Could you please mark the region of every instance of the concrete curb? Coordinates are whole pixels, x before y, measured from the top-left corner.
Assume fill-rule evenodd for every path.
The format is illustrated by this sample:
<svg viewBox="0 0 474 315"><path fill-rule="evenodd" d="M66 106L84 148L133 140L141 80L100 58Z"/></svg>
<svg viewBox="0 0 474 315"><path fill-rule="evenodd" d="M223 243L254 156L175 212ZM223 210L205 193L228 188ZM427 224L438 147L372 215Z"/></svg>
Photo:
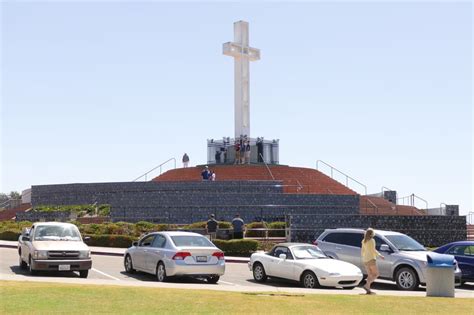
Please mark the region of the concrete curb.
<svg viewBox="0 0 474 315"><path fill-rule="evenodd" d="M91 254L93 255L112 256L119 257L123 257L123 253L118 253L103 251L99 251L91 250ZM248 258L238 258L230 257L225 259L225 262L230 263L247 263L251 260ZM4 244L0 244L0 248L4 248L17 249L17 245Z"/></svg>

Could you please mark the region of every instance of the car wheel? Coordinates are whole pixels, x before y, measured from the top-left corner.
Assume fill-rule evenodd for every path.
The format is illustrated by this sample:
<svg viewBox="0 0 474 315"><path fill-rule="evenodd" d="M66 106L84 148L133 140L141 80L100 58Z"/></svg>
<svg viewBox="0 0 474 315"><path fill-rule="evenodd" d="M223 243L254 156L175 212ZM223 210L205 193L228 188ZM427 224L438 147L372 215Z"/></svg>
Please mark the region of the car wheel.
<svg viewBox="0 0 474 315"><path fill-rule="evenodd" d="M36 275L37 273L37 272L34 268L33 270L31 257L29 257L29 273L32 275Z"/></svg>
<svg viewBox="0 0 474 315"><path fill-rule="evenodd" d="M80 277L81 278L87 278L88 276L89 270L81 270L79 271Z"/></svg>
<svg viewBox="0 0 474 315"><path fill-rule="evenodd" d="M305 271L302 276L301 279L301 283L304 288L314 288L319 287L319 283L317 278L313 271Z"/></svg>
<svg viewBox="0 0 474 315"><path fill-rule="evenodd" d="M125 270L126 272L131 274L135 272L135 269L133 269L133 265L132 260L130 255L126 255L125 259L124 260L124 264Z"/></svg>
<svg viewBox="0 0 474 315"><path fill-rule="evenodd" d="M22 258L20 253L19 260L19 265L22 270L26 270L28 266L28 265Z"/></svg>
<svg viewBox="0 0 474 315"><path fill-rule="evenodd" d="M415 290L419 285L419 281L416 272L411 268L407 267L403 267L398 270L396 274L396 279L395 279L397 286L400 290Z"/></svg>
<svg viewBox="0 0 474 315"><path fill-rule="evenodd" d="M267 276L264 268L262 264L260 263L255 263L253 266L253 276L256 282L264 282L267 280Z"/></svg>
<svg viewBox="0 0 474 315"><path fill-rule="evenodd" d="M220 277L221 276L216 275L212 275L212 276L207 277L207 282L211 284L215 284L219 281Z"/></svg>
<svg viewBox="0 0 474 315"><path fill-rule="evenodd" d="M156 276L158 281L161 282L166 282L168 279L167 275L166 277L166 272L165 265L161 262L160 262L157 267Z"/></svg>

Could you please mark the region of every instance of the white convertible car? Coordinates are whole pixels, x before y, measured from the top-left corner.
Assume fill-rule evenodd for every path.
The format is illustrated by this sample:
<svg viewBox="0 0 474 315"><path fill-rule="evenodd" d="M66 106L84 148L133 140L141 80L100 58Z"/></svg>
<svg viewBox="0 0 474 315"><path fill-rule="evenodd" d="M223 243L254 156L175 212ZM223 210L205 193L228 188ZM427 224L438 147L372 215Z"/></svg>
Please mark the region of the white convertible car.
<svg viewBox="0 0 474 315"><path fill-rule="evenodd" d="M327 257L317 246L303 243L282 243L274 246L269 253L259 252L252 254L248 267L253 273L254 279L258 282L265 282L268 277L283 278L300 282L303 287L308 288L314 288L319 286L336 287L351 289L357 286L363 277L361 270L356 266L350 263L345 262Z"/></svg>

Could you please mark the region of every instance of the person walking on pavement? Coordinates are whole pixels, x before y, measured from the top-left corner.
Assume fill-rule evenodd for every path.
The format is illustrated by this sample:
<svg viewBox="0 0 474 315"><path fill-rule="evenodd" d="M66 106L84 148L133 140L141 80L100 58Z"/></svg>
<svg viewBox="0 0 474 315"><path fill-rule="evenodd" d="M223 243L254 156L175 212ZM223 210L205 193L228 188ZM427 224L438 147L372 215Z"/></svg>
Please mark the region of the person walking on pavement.
<svg viewBox="0 0 474 315"><path fill-rule="evenodd" d="M376 249L376 244L374 238L374 229L368 228L365 233L362 241L361 252L362 260L367 272L368 276L366 280L366 283L363 287L367 294L376 294L370 289L371 285L379 275L377 266L376 261L378 257L384 260L384 256L379 253Z"/></svg>
<svg viewBox="0 0 474 315"><path fill-rule="evenodd" d="M237 213L231 223L232 223L233 229L233 239L242 239L243 237L244 229L245 225L243 219L241 218L239 213Z"/></svg>
<svg viewBox="0 0 474 315"><path fill-rule="evenodd" d="M186 154L188 153L184 153L182 160L183 166L183 168L187 168L189 164L189 160L190 160L188 155Z"/></svg>
<svg viewBox="0 0 474 315"><path fill-rule="evenodd" d="M209 219L206 224L206 231L209 236L211 241L215 239L216 237L217 230L218 226L218 223L216 219L214 214L211 214Z"/></svg>

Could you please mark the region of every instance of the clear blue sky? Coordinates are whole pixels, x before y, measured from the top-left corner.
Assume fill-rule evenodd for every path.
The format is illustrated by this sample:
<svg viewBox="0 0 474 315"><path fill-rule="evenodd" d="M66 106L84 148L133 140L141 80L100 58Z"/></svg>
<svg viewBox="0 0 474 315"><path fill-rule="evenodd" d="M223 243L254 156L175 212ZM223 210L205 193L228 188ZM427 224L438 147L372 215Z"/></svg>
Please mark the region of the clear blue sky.
<svg viewBox="0 0 474 315"><path fill-rule="evenodd" d="M170 157L180 158L186 151L194 165L206 162L206 139L233 135L233 60L222 54L222 43L233 39L233 22L242 19L250 23L251 46L261 49L262 60L251 64L251 136L280 139L280 163L289 165L314 167L317 159L327 161L369 186L369 192L378 192L383 185L397 190L400 196L415 193L428 200L433 208L441 203L460 204L462 214L472 210L472 159L472 6L471 2L447 3L410 3L344 2L232 4L200 3L57 1L43 3L3 1L1 5L1 191L22 190L36 184L119 181L129 181Z"/></svg>

